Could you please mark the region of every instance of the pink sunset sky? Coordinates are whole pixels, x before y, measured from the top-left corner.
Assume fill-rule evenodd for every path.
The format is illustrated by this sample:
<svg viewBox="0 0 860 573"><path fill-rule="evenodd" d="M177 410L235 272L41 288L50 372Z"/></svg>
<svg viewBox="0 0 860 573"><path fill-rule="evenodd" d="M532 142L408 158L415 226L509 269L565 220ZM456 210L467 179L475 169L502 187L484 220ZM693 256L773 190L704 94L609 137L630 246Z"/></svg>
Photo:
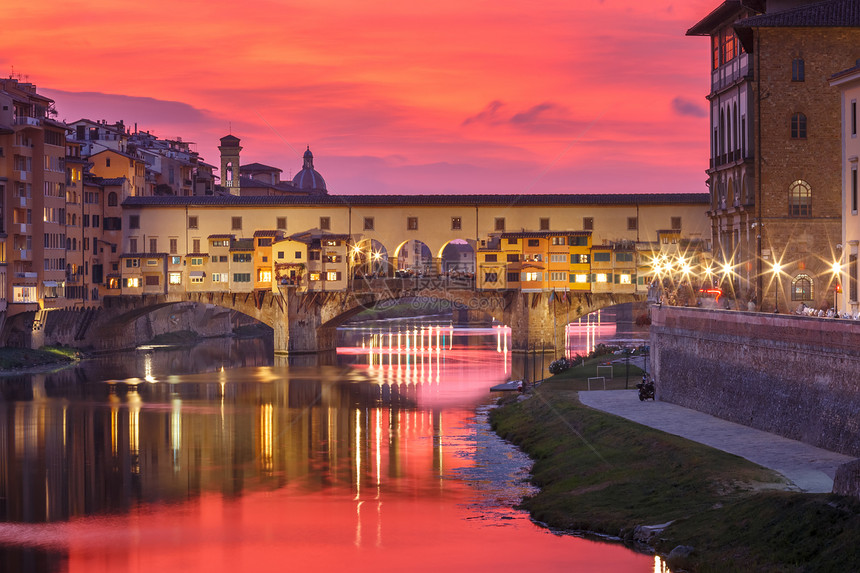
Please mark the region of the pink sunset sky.
<svg viewBox="0 0 860 573"><path fill-rule="evenodd" d="M218 165L218 139L230 132L241 138L243 163L260 162L281 168L285 179L301 168L301 154L308 144L332 194L706 192L704 171L708 164L708 40L684 36L686 30L718 5L717 0L546 0L533 4L503 0L436 0L432 2L235 0L118 2L114 0L21 2L0 16L0 74L22 74L56 102L60 119L120 120L161 137L192 141L207 163Z"/></svg>

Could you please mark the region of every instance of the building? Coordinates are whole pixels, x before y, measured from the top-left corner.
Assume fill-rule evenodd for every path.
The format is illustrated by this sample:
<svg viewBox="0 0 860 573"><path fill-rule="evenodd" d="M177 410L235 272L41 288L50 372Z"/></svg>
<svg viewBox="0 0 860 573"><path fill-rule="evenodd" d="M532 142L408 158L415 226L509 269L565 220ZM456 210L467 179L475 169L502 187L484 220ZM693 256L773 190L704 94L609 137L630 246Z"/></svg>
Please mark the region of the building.
<svg viewBox="0 0 860 573"><path fill-rule="evenodd" d="M860 245L860 215L858 215L858 157L860 157L860 140L858 134L857 102L860 98L860 60L856 65L833 75L829 83L840 91L842 131L841 135L842 151L842 246L838 269L840 290L836 303L837 310L855 315L860 311L858 304L858 245Z"/></svg>
<svg viewBox="0 0 860 573"><path fill-rule="evenodd" d="M815 305L833 303L832 264L841 240L841 171L839 93L827 81L833 74L855 64L860 35L860 4L851 0L828 0L815 3L799 1L748 2L726 1L688 31L688 35L703 35L711 37L711 129L711 161L708 170L711 228L717 264L732 269L727 283L739 297L755 298L762 308L770 310L803 302Z"/></svg>

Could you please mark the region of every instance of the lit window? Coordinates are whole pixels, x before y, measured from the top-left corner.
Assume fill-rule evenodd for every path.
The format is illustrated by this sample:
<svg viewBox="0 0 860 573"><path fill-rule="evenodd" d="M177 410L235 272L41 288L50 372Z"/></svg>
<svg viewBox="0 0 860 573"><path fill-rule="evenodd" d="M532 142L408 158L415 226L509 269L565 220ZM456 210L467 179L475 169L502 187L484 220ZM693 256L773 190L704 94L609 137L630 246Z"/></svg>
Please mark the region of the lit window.
<svg viewBox="0 0 860 573"><path fill-rule="evenodd" d="M261 270L259 274L259 281L257 282L271 282L271 271L265 270Z"/></svg>
<svg viewBox="0 0 860 573"><path fill-rule="evenodd" d="M789 191L789 216L807 217L811 216L811 189L808 183L802 180L798 180L791 184Z"/></svg>
<svg viewBox="0 0 860 573"><path fill-rule="evenodd" d="M588 275L584 274L576 274L575 277L575 282L578 283L582 284L584 283L588 283Z"/></svg>
<svg viewBox="0 0 860 573"><path fill-rule="evenodd" d="M138 277L134 277L125 279L126 281L126 287L131 288L139 288L140 286L140 278Z"/></svg>
<svg viewBox="0 0 860 573"><path fill-rule="evenodd" d="M608 278L607 274L603 273L598 273L595 278L595 282L600 283L604 283L608 282Z"/></svg>
<svg viewBox="0 0 860 573"><path fill-rule="evenodd" d="M620 274L619 277L619 283L622 284L631 284L631 275L629 274Z"/></svg>
<svg viewBox="0 0 860 573"><path fill-rule="evenodd" d="M182 280L181 277L181 273L177 272L173 272L169 273L168 281L170 285L177 285L181 284Z"/></svg>
<svg viewBox="0 0 860 573"><path fill-rule="evenodd" d="M320 279L320 273L316 272L311 272L309 275L309 280L312 281L319 281Z"/></svg>
<svg viewBox="0 0 860 573"><path fill-rule="evenodd" d="M338 279L339 272L333 271L328 271L326 274L326 280L329 281L337 281Z"/></svg>

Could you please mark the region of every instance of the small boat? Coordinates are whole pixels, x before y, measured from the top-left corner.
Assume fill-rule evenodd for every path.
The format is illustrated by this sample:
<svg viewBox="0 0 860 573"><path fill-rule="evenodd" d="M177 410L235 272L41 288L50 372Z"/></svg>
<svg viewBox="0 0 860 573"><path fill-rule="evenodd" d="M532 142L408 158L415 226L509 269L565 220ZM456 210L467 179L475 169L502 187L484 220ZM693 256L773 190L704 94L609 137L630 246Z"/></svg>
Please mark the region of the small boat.
<svg viewBox="0 0 860 573"><path fill-rule="evenodd" d="M514 380L495 385L490 388L491 391L516 391L521 390L524 384L523 380Z"/></svg>

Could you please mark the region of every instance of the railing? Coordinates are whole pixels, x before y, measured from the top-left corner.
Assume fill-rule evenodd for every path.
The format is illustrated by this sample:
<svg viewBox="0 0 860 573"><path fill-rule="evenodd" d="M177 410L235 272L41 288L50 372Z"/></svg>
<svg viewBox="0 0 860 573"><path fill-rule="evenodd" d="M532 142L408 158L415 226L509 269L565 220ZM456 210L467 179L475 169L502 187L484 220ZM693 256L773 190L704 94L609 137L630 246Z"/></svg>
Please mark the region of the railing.
<svg viewBox="0 0 860 573"><path fill-rule="evenodd" d="M23 261L32 261L32 250L28 249L17 249L18 253L18 260Z"/></svg>
<svg viewBox="0 0 860 573"><path fill-rule="evenodd" d="M22 234L26 235L31 233L31 225L23 223L12 223L11 227L12 233Z"/></svg>
<svg viewBox="0 0 860 573"><path fill-rule="evenodd" d="M26 116L19 116L15 118L14 123L15 125L19 125L40 126L40 119L38 118Z"/></svg>

